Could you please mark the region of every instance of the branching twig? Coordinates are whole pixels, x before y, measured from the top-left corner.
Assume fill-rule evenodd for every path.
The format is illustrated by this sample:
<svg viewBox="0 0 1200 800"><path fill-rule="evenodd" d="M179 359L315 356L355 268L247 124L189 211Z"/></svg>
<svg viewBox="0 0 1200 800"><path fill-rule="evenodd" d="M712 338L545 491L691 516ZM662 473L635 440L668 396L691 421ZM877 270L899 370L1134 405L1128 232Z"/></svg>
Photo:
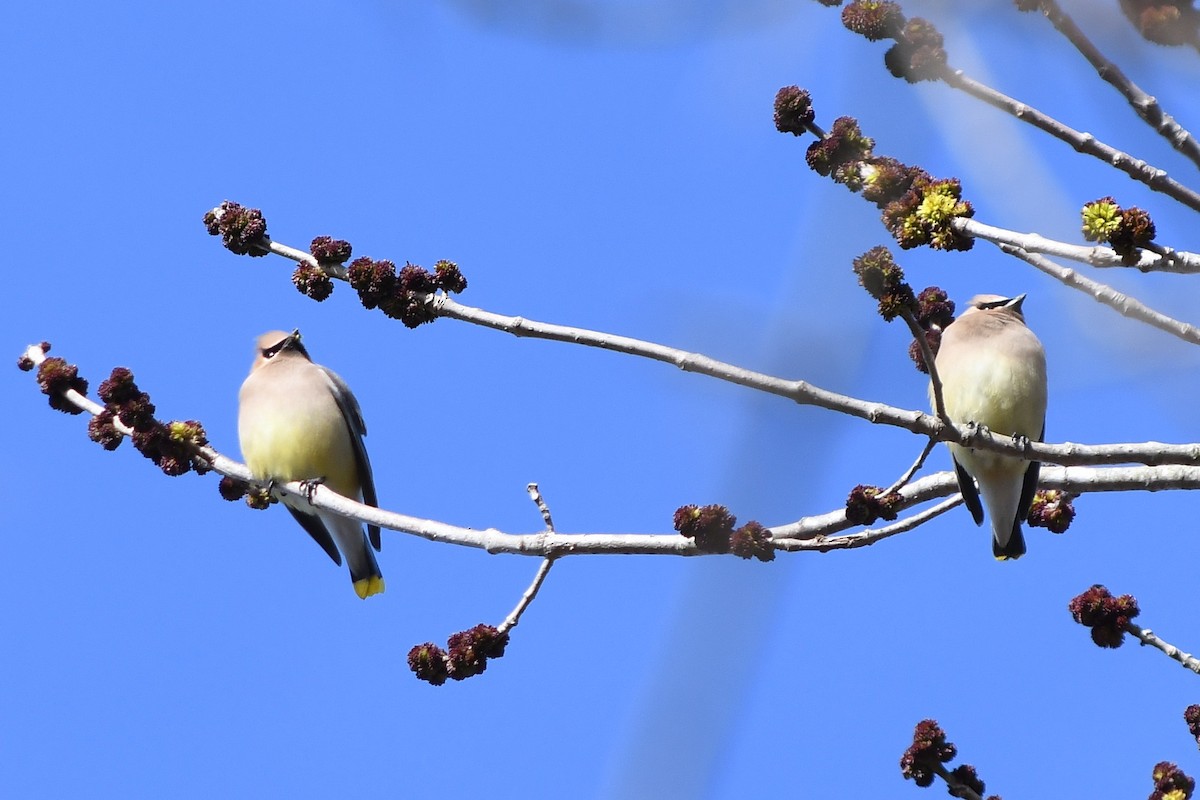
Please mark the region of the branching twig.
<svg viewBox="0 0 1200 800"><path fill-rule="evenodd" d="M1120 255L1110 247L1076 245L1049 239L1034 233L1020 233L985 224L970 218L958 217L951 224L955 230L963 235L985 240L997 244L1007 244L1032 253L1040 253L1083 263L1100 268L1115 268L1136 269L1143 272L1151 271L1190 274L1200 273L1200 254L1161 247L1161 253L1143 249L1138 262L1131 265L1123 262Z"/></svg>
<svg viewBox="0 0 1200 800"><path fill-rule="evenodd" d="M886 495L896 491L908 483L919 469L924 465L925 461L937 443L934 439L928 439L920 455L908 469L890 486L879 494Z"/></svg>
<svg viewBox="0 0 1200 800"><path fill-rule="evenodd" d="M502 634L506 634L519 624L520 618L535 598L555 561L553 557L543 559L531 584L525 591L517 605L513 610L496 629Z"/></svg>
<svg viewBox="0 0 1200 800"><path fill-rule="evenodd" d="M907 324L919 348L930 379L931 390L933 395L933 403L936 416L949 426L953 426L953 422L946 413L944 403L942 385L936 366L934 354L926 338L926 332L916 319L911 309L902 306L899 313L901 317Z"/></svg>
<svg viewBox="0 0 1200 800"><path fill-rule="evenodd" d="M997 244L1002 251L1019 258L1070 287L1082 291L1126 317L1143 322L1193 344L1200 344L1200 328L1173 318L1152 309L1136 299L1120 292L1110 286L1092 280L1069 268L1059 266L1047 258L1007 244Z"/></svg>
<svg viewBox="0 0 1200 800"><path fill-rule="evenodd" d="M553 533L555 530L550 511L541 494L537 483L530 482L526 488L528 493L533 501L536 505L545 523L547 531Z"/></svg>

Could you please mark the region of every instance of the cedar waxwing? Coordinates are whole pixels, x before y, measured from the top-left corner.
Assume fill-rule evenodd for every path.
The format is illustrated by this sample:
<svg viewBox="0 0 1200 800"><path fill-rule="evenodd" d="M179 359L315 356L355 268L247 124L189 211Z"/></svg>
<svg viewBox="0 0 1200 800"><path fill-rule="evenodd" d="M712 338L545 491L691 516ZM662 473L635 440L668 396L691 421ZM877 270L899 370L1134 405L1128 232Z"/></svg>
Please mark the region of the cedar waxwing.
<svg viewBox="0 0 1200 800"><path fill-rule="evenodd" d="M330 370L311 361L297 330L290 334L280 331L267 332L257 339L257 356L240 390L238 427L240 446L248 467L258 479L284 481L320 481L340 495L378 506L372 472L363 441L366 431L359 405L345 382ZM281 499L296 520L339 566L345 554L355 591L361 599L384 591L384 582L361 523L314 508L303 499L288 496ZM369 525L370 546L380 550L380 529Z"/></svg>
<svg viewBox="0 0 1200 800"><path fill-rule="evenodd" d="M944 330L935 363L942 385L945 413L957 424L974 423L989 429L994 434L1043 442L1047 401L1047 380L1044 348L1036 336L1026 327L1021 309L1025 294L1012 298L981 294L971 299L966 310ZM1040 464L984 450L976 450L949 443L961 494L977 525L983 521L980 493L991 520L994 556L999 560L1018 558L1027 551L1020 523L1026 518L1037 487Z"/></svg>

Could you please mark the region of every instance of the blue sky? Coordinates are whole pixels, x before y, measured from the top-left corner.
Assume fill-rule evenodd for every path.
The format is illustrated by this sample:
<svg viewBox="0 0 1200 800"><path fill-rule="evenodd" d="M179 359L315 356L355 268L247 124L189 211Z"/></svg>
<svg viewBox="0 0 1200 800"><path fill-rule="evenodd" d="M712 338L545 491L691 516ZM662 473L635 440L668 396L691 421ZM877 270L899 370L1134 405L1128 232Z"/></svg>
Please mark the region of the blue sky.
<svg viewBox="0 0 1200 800"><path fill-rule="evenodd" d="M1195 251L1195 216L1099 164L939 85L903 85L881 68L883 48L844 32L834 11L811 2L460 3L230 3L7 8L5 171L10 286L0 331L11 357L44 338L97 386L114 365L129 366L164 418L201 419L215 447L236 458L236 396L258 332L299 326L313 356L346 378L364 408L381 504L393 510L467 526L531 533L541 522L523 487L538 481L562 532L666 532L679 504L725 502L742 519L777 524L838 508L855 483L889 484L921 449L916 438L622 355L507 336L445 319L414 331L358 306L346 285L320 306L292 290L286 261L233 257L203 232L202 213L226 199L263 209L273 238L300 248L322 233L352 241L356 254L424 264L452 258L470 280L464 304L644 338L865 398L922 409L926 385L906 359L907 334L876 317L849 270L850 259L887 238L869 204L807 171L802 142L773 131L770 102L780 85L810 88L821 124L856 115L881 152L961 180L982 222L1076 241L1081 203L1106 194L1152 211L1162 243ZM366 602L280 508L260 514L218 498L215 477L167 479L127 447L108 454L86 440L84 421L49 411L29 375L10 369L2 380L9 431L0 459L6 555L0 562L0 637L5 643L0 694L0 794L16 797L321 797L341 794L617 798L906 796L897 765L917 721L934 716L994 791L1007 796L1140 796L1160 759L1200 772L1181 714L1200 694L1195 677L1151 650L1098 651L1065 611L1069 599L1096 581L1140 598L1144 624L1185 649L1200 649L1192 589L1200 548L1189 498L1178 493L1085 496L1066 536L1031 532L1027 559L1001 565L961 508L912 533L851 553L783 555L770 565L719 558L605 557L563 559L487 674L437 689L414 680L404 662L410 646L506 616L537 569L535 560L440 546L385 531L386 595ZM1198 356L1190 346L1130 322L981 243L971 254L900 253L913 285L939 284L961 301L978 292L1028 293L1027 319L1046 345L1052 380L1049 441L1194 441ZM942 27L954 65L1196 185L1195 169L1158 140L1043 20L1000 3L931 2L904 4ZM1185 125L1200 126L1197 56L1142 44L1107 3L1077 2L1087 32ZM1195 323L1193 278L1107 272L1092 275Z"/></svg>

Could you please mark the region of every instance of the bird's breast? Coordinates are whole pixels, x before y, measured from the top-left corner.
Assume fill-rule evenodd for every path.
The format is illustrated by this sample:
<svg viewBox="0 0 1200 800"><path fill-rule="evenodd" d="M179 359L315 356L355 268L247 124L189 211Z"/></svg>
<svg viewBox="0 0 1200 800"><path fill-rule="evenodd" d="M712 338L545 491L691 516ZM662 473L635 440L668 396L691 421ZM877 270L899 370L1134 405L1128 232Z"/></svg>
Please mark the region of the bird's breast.
<svg viewBox="0 0 1200 800"><path fill-rule="evenodd" d="M349 428L332 394L312 391L312 386L296 387L281 383L258 395L252 405L242 401L239 413L239 441L248 467L259 479L294 480L323 479L335 492L352 497L358 496L359 486L355 456Z"/></svg>

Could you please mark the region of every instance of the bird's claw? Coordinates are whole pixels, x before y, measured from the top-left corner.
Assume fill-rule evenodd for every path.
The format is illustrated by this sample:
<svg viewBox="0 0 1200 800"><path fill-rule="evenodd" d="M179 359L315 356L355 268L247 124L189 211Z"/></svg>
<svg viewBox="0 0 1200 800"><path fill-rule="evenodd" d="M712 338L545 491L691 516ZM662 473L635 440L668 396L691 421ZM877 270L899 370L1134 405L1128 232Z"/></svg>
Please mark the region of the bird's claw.
<svg viewBox="0 0 1200 800"><path fill-rule="evenodd" d="M325 484L326 479L323 477L317 477L315 478L300 480L301 487L305 494L306 499L311 503L315 494L317 488Z"/></svg>

